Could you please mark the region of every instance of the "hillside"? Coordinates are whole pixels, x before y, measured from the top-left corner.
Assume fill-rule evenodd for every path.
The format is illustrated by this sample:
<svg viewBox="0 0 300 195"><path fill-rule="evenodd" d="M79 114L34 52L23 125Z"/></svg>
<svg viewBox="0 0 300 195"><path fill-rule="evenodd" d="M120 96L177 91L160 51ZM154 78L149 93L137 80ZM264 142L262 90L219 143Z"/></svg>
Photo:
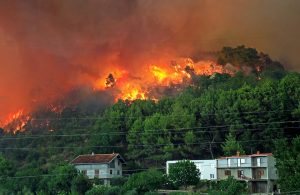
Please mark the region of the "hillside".
<svg viewBox="0 0 300 195"><path fill-rule="evenodd" d="M33 113L34 119L26 125L26 131L14 133L1 132L0 149L3 156L10 161L14 171L10 176L29 176L50 174L59 164L67 163L79 154L92 153L105 153L116 152L122 154L127 161L127 170L142 169L153 167L160 168L164 166L166 160L179 159L212 159L223 155L224 151L235 152L236 148L242 147L245 153L250 153L258 150L262 152L274 152L274 140L282 138L290 139L298 135L299 122L300 74L284 71L281 65L272 61L269 57L259 58L251 53L246 55L238 55L239 50L233 50L234 55L228 54L228 49L224 48L219 55L219 60L225 65L229 63L235 67L252 67L251 71L246 73L240 70L233 75L216 73L208 76L193 75L190 85L181 92L172 96L166 96L158 100L136 100L132 101L120 100L113 105L105 104L98 107L86 106L90 99L95 100L95 96L79 103L65 108L59 113L41 109ZM32 191L39 189L45 181L34 177L21 180L15 180L15 192L26 187ZM232 148L228 148L227 142L233 141L237 144ZM259 63L260 69L255 68Z"/></svg>

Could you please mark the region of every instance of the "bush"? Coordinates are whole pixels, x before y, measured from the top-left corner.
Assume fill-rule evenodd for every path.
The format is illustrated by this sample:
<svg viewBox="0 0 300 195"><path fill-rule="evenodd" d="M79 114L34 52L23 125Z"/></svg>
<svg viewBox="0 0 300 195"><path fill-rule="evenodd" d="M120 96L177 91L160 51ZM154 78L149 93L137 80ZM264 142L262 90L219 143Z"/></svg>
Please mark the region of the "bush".
<svg viewBox="0 0 300 195"><path fill-rule="evenodd" d="M124 195L138 195L138 192L134 189L132 190L130 190L124 193Z"/></svg>
<svg viewBox="0 0 300 195"><path fill-rule="evenodd" d="M156 192L147 192L143 195L162 195L160 193Z"/></svg>
<svg viewBox="0 0 300 195"><path fill-rule="evenodd" d="M121 190L122 189L118 186L113 186L109 187L105 192L104 195L116 195L120 194Z"/></svg>
<svg viewBox="0 0 300 195"><path fill-rule="evenodd" d="M106 195L117 195L121 194L121 188L118 186L112 186L98 185L94 185L92 189L86 192L86 195L99 195L97 194Z"/></svg>
<svg viewBox="0 0 300 195"><path fill-rule="evenodd" d="M113 186L122 186L127 182L128 178L126 177L114 177L116 178L112 178L110 181L110 184Z"/></svg>
<svg viewBox="0 0 300 195"><path fill-rule="evenodd" d="M100 185L94 185L90 190L86 192L86 195L92 195L99 194L103 194L108 190L108 186Z"/></svg>
<svg viewBox="0 0 300 195"><path fill-rule="evenodd" d="M199 179L199 175L200 175L199 171L196 167L196 165L192 162L187 160L183 160L171 165L169 169L169 179L177 186L184 186L186 189L188 185L194 185L198 183Z"/></svg>
<svg viewBox="0 0 300 195"><path fill-rule="evenodd" d="M166 181L166 177L160 172L156 170L150 169L150 170L139 173L134 174L130 176L128 180L124 185L124 190L127 191L135 189L139 194L151 191L155 191L156 190L163 185Z"/></svg>
<svg viewBox="0 0 300 195"><path fill-rule="evenodd" d="M72 192L80 194L85 194L85 192L89 190L92 186L92 185L88 178L85 176L81 174L79 174L72 182Z"/></svg>
<svg viewBox="0 0 300 195"><path fill-rule="evenodd" d="M222 180L219 182L212 185L212 189L210 190L209 195L240 195L246 192L246 186L247 186L245 182L240 182L235 179L231 176L226 179L227 180Z"/></svg>

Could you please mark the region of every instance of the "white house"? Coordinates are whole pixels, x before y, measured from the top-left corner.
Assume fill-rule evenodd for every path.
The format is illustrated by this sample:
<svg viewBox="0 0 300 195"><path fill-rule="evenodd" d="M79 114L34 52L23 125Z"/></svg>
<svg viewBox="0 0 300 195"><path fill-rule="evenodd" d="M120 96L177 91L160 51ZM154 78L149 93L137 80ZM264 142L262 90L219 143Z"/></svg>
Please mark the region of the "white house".
<svg viewBox="0 0 300 195"><path fill-rule="evenodd" d="M104 184L110 184L110 179L114 177L121 177L122 175L122 165L125 164L125 160L120 156L121 155L116 153L108 154L97 154L91 153L93 154L81 155L77 156L74 160L71 161L71 164L73 164L77 170L84 174L85 175L90 179L98 178L104 180Z"/></svg>
<svg viewBox="0 0 300 195"><path fill-rule="evenodd" d="M200 173L200 179L205 180L216 180L217 178L217 171L216 167L217 163L217 160L189 160L195 164ZM176 163L180 160L175 160L171 161L167 161L166 164L166 173L169 174L169 167L173 165L172 164Z"/></svg>

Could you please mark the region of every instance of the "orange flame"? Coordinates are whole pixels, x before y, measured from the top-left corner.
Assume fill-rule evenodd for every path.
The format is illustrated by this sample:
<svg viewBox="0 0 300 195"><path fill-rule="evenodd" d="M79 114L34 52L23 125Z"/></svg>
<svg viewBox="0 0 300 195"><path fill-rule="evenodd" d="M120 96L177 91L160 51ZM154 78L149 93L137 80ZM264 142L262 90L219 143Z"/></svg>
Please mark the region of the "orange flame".
<svg viewBox="0 0 300 195"><path fill-rule="evenodd" d="M138 99L147 99L147 92L144 90L138 87L131 86L130 84L127 84L122 90L120 94L116 96L115 100L121 99L124 100L128 100L132 101Z"/></svg>
<svg viewBox="0 0 300 195"><path fill-rule="evenodd" d="M23 131L25 126L30 119L30 116L25 114L24 110L22 109L21 109L17 111L17 112L9 114L6 120L5 119L0 125L4 127L4 129L9 129L15 133L18 131Z"/></svg>
<svg viewBox="0 0 300 195"><path fill-rule="evenodd" d="M97 90L104 90L108 88L115 88L119 92L116 96L115 100L121 99L124 100L149 99L148 92L149 87L162 86L169 86L172 84L180 84L186 82L190 82L192 78L192 75L211 75L214 73L230 73L230 71L227 71L223 66L219 65L214 62L209 60L201 61L195 63L192 59L188 58L178 58L180 59L173 60L168 64L152 64L148 65L148 71L144 72L141 72L142 76L139 80L133 79L130 76L127 71L114 67L111 72L107 73L106 77L102 77L96 80L94 87ZM155 97L151 97L151 99L158 99Z"/></svg>

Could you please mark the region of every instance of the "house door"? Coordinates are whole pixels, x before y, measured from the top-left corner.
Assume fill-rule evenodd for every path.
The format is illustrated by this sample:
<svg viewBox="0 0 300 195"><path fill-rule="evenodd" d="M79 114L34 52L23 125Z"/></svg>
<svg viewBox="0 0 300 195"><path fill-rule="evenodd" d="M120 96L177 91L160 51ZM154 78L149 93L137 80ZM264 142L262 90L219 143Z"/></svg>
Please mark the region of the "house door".
<svg viewBox="0 0 300 195"><path fill-rule="evenodd" d="M99 170L95 170L95 178L99 178Z"/></svg>
<svg viewBox="0 0 300 195"><path fill-rule="evenodd" d="M244 174L244 171L242 170L238 170L237 173L237 177L239 178L243 178Z"/></svg>

